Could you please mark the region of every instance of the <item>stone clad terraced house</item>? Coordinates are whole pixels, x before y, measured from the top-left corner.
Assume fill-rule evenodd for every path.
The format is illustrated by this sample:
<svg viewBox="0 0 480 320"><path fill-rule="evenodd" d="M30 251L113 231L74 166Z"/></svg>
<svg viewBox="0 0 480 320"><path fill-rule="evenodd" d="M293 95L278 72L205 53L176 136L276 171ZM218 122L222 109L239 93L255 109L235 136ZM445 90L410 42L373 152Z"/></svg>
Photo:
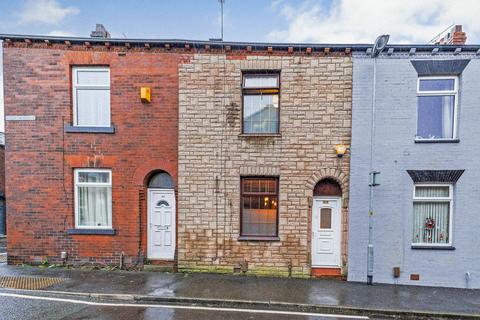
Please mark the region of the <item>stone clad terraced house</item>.
<svg viewBox="0 0 480 320"><path fill-rule="evenodd" d="M340 275L347 261L348 185L349 159L337 157L334 150L336 144L350 144L352 63L350 56L344 52L305 54L289 54L287 50L276 54L252 53L244 51L222 54L197 54L179 68L179 184L178 188L179 218L179 269L191 270L245 271L249 273L309 276L315 268L318 273Z"/></svg>

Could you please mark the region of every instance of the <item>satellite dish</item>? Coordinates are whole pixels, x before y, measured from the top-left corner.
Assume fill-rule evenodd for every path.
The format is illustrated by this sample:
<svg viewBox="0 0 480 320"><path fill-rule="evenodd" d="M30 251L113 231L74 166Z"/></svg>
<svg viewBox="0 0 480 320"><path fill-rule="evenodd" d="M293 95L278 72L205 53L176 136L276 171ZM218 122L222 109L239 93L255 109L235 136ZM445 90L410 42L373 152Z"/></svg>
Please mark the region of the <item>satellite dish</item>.
<svg viewBox="0 0 480 320"><path fill-rule="evenodd" d="M377 37L373 46L371 56L372 58L378 56L383 50L386 46L388 42L389 38L389 35L381 35Z"/></svg>

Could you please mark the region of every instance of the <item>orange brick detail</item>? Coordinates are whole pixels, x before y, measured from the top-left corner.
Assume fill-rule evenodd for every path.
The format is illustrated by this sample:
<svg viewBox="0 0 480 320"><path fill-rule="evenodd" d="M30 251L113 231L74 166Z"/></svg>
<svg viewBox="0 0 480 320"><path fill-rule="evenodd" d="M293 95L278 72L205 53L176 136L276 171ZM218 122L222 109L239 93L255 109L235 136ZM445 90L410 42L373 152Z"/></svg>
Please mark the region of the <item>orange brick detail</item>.
<svg viewBox="0 0 480 320"><path fill-rule="evenodd" d="M312 267L311 272L312 277L338 277L342 276L341 269L342 268L313 268Z"/></svg>

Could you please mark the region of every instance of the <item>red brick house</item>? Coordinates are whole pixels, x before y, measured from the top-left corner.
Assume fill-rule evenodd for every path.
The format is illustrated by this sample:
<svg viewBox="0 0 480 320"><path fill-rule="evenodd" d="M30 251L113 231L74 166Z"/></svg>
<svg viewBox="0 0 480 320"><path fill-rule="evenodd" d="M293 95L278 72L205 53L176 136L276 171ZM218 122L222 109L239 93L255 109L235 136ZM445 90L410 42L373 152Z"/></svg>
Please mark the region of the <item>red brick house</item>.
<svg viewBox="0 0 480 320"><path fill-rule="evenodd" d="M178 64L191 56L185 52L168 52L164 48L149 49L142 44L130 47L126 44L108 46L97 42L92 46L84 41L12 40L5 39L4 44L4 67L6 130L9 134L6 159L6 194L9 199L7 223L9 231L8 244L8 263L39 263L46 260L53 263L61 263L66 257L69 263L136 264L147 258L147 185L168 188L167 197L175 193L177 183L178 81ZM151 87L151 103L143 103L140 98L140 87Z"/></svg>
<svg viewBox="0 0 480 320"><path fill-rule="evenodd" d="M9 263L90 263L124 265L142 265L148 262L176 264L179 270L233 272L303 276L314 274L341 275L347 263L349 155L338 157L334 145L349 146L351 133L352 50L367 50L361 46L301 46L191 41L152 41L98 38L53 38L4 35L5 110L7 135L6 182ZM329 229L329 239L319 243L322 229Z"/></svg>

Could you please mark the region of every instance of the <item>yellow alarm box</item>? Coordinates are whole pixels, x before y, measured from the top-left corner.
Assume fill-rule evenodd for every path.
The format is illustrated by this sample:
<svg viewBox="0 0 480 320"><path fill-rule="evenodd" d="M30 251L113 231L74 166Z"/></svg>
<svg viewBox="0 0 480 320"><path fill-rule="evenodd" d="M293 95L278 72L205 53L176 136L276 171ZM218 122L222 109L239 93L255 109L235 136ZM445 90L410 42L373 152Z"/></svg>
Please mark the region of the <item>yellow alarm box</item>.
<svg viewBox="0 0 480 320"><path fill-rule="evenodd" d="M141 87L141 101L144 103L150 103L151 101L151 91L150 87Z"/></svg>

